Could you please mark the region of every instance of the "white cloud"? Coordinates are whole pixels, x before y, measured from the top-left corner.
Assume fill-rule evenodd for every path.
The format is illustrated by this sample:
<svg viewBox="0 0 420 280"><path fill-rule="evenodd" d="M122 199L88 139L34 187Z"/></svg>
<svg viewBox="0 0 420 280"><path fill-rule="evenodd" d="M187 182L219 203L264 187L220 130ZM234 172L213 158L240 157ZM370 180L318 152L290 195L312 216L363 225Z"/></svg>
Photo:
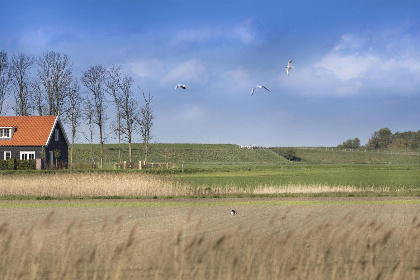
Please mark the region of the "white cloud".
<svg viewBox="0 0 420 280"><path fill-rule="evenodd" d="M181 83L194 82L206 82L208 78L207 77L207 70L204 64L200 60L196 59L191 59L183 63L182 63L167 73L163 79L164 82L177 82Z"/></svg>
<svg viewBox="0 0 420 280"><path fill-rule="evenodd" d="M221 36L223 32L221 30L214 28L209 28L205 27L207 28L189 29L185 29L178 32L173 40L174 43L177 44L202 43L210 41L215 39Z"/></svg>
<svg viewBox="0 0 420 280"><path fill-rule="evenodd" d="M343 80L347 80L355 78L365 78L369 77L376 71L375 68L381 63L381 59L377 57L370 55L361 55L355 54L344 56L339 55L333 52L323 57L321 61L312 65L315 67L325 68L329 70L334 72L336 76Z"/></svg>
<svg viewBox="0 0 420 280"><path fill-rule="evenodd" d="M343 34L338 43L317 62L305 67L295 68L288 80L288 86L297 90L302 94L319 95L344 96L362 94L418 94L420 70L419 47L414 47L413 42L417 42L418 38L406 33L398 35L394 34L391 38L387 38L381 34L374 36L368 33L358 34ZM405 46L389 47L394 44L386 40L397 40L401 38L405 42ZM390 53L390 49L395 50ZM284 77L279 80L284 81Z"/></svg>
<svg viewBox="0 0 420 280"><path fill-rule="evenodd" d="M227 74L232 77L235 83L240 86L243 86L248 84L250 79L249 71L243 67L240 67L235 70L231 71L228 71Z"/></svg>
<svg viewBox="0 0 420 280"><path fill-rule="evenodd" d="M137 60L131 61L126 64L128 64L128 68L135 74L141 77L150 78L156 78L159 76L163 75L164 71L162 64L159 60L155 59L139 59Z"/></svg>
<svg viewBox="0 0 420 280"><path fill-rule="evenodd" d="M337 51L352 50L356 50L360 48L364 44L365 40L365 36L358 36L358 37L353 34L343 34L340 39L338 43L334 45L333 50L334 51L339 52Z"/></svg>
<svg viewBox="0 0 420 280"><path fill-rule="evenodd" d="M47 47L50 40L50 38L47 32L43 29L38 29L27 33L20 38L20 44L21 44L26 47L44 48Z"/></svg>
<svg viewBox="0 0 420 280"><path fill-rule="evenodd" d="M257 32L255 24L251 19L248 19L248 20L241 22L234 28L233 32L237 39L239 39L242 43L249 44L253 43L255 40L257 36Z"/></svg>

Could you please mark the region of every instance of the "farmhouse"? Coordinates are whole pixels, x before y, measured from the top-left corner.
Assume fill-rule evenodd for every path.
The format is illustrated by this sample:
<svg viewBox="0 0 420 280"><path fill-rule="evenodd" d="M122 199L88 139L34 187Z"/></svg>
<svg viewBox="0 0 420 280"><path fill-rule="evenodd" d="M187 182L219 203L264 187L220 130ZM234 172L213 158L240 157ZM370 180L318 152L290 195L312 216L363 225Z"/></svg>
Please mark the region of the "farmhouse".
<svg viewBox="0 0 420 280"><path fill-rule="evenodd" d="M68 162L68 149L69 143L59 116L0 116L0 160L7 160L10 158L14 158L18 160L36 160L37 169L51 167L55 167L57 163L61 166L67 166Z"/></svg>

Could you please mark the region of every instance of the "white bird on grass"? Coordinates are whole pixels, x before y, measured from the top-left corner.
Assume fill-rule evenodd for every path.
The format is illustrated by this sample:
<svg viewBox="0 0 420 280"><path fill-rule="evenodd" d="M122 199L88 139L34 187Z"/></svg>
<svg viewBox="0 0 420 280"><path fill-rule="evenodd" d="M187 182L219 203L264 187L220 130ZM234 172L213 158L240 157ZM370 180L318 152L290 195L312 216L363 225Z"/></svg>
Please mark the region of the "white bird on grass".
<svg viewBox="0 0 420 280"><path fill-rule="evenodd" d="M257 86L252 88L251 95L252 96L255 90L255 89L259 88L259 89L263 88L270 92L271 92L269 89L264 86L258 85Z"/></svg>
<svg viewBox="0 0 420 280"><path fill-rule="evenodd" d="M289 75L289 73L292 68L294 68L294 66L292 66L292 61L291 59L288 63L288 65L286 66L286 70L288 77Z"/></svg>
<svg viewBox="0 0 420 280"><path fill-rule="evenodd" d="M238 213L234 210L232 210L231 213L231 215L236 215Z"/></svg>
<svg viewBox="0 0 420 280"><path fill-rule="evenodd" d="M177 84L175 88L175 89L180 88L185 89L188 87L186 85L182 84Z"/></svg>

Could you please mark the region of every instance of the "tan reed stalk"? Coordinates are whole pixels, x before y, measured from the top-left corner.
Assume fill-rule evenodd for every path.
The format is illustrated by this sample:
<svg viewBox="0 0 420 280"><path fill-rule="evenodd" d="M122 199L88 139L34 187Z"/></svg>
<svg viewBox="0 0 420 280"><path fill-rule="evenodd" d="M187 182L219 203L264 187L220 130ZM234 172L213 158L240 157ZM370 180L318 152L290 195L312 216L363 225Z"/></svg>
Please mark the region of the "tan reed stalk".
<svg viewBox="0 0 420 280"><path fill-rule="evenodd" d="M3 279L180 279L377 279L418 279L420 250L419 237L420 222L415 217L407 230L398 230L377 219L355 220L351 212L340 219L326 219L319 224L310 224L315 212L301 218L308 231L300 233L287 226L291 218L288 213L267 218L259 223L257 227L243 223L230 228L212 231L204 227L202 221L194 222L187 215L187 219L179 221L178 226L158 234L156 241L151 243L141 238L141 234L136 223L127 228L123 217L107 218L87 230L83 221L71 221L63 224L58 237L59 243L50 244L50 231L57 226L57 218L52 211L44 220L33 226L18 231L11 225L5 222L0 225L0 269Z"/></svg>

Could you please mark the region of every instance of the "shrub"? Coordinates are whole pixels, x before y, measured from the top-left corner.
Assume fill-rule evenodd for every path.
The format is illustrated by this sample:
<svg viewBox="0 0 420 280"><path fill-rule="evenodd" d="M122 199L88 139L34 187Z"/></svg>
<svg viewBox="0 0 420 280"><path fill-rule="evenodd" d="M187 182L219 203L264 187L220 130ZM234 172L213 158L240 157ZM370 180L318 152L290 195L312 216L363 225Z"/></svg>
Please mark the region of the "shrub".
<svg viewBox="0 0 420 280"><path fill-rule="evenodd" d="M0 170L7 170L8 168L8 160L0 160Z"/></svg>
<svg viewBox="0 0 420 280"><path fill-rule="evenodd" d="M16 160L16 170L35 170L36 168L36 161L34 160Z"/></svg>
<svg viewBox="0 0 420 280"><path fill-rule="evenodd" d="M358 149L360 146L360 140L359 138L355 138L353 139L349 139L341 144L341 145L336 146L339 148L354 149Z"/></svg>
<svg viewBox="0 0 420 280"><path fill-rule="evenodd" d="M289 160L290 161L300 161L301 159L297 156L296 155L296 151L292 148L281 148L280 151L281 156L282 156Z"/></svg>
<svg viewBox="0 0 420 280"><path fill-rule="evenodd" d="M15 158L11 158L9 159L8 160L8 168L6 169L11 170L15 170L16 168L16 160Z"/></svg>

